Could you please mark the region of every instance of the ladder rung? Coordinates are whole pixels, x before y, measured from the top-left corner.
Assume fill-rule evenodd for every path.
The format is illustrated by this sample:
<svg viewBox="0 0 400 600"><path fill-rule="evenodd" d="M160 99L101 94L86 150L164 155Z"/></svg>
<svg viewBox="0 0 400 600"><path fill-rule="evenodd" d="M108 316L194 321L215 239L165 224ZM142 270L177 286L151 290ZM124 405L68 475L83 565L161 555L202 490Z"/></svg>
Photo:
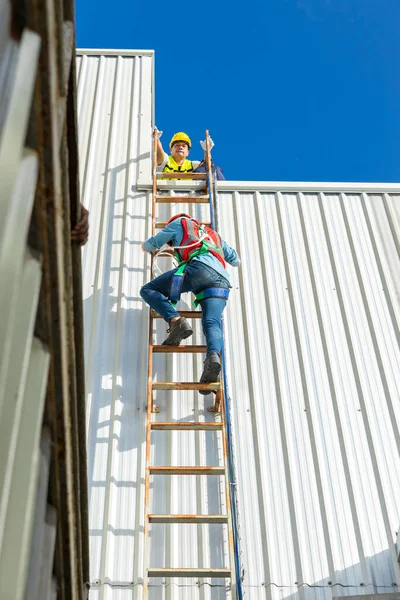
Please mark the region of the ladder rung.
<svg viewBox="0 0 400 600"><path fill-rule="evenodd" d="M178 311L179 315L186 318L202 318L202 311L195 310L197 311ZM152 310L152 314L153 318L162 318L159 314Z"/></svg>
<svg viewBox="0 0 400 600"><path fill-rule="evenodd" d="M150 514L149 517L149 522L154 523L166 524L169 523L185 523L189 524L196 523L194 524L203 523L208 524L212 523L223 524L228 524L228 515L201 515L197 514L193 515L171 514Z"/></svg>
<svg viewBox="0 0 400 600"><path fill-rule="evenodd" d="M152 430L178 430L210 430L210 431L223 429L223 422L150 422L150 426Z"/></svg>
<svg viewBox="0 0 400 600"><path fill-rule="evenodd" d="M158 229L162 229L167 226L167 222L156 222L155 224L155 228ZM201 222L202 225L207 225L205 226L211 227L211 222Z"/></svg>
<svg viewBox="0 0 400 600"><path fill-rule="evenodd" d="M154 353L205 353L207 348L206 345L185 345L181 346L163 345L152 345L152 349Z"/></svg>
<svg viewBox="0 0 400 600"><path fill-rule="evenodd" d="M181 200L185 200L193 198L196 199L209 199L209 194L202 194L188 195L187 193L183 194L178 193L173 195L160 194L156 194L154 197L155 200L172 200L176 199Z"/></svg>
<svg viewBox="0 0 400 600"><path fill-rule="evenodd" d="M150 466L149 469L150 474L155 475L225 475L225 468L222 466L213 466L209 467L205 466L161 466Z"/></svg>
<svg viewBox="0 0 400 600"><path fill-rule="evenodd" d="M206 173L202 173L168 172L156 172L156 179L206 179L207 175Z"/></svg>
<svg viewBox="0 0 400 600"><path fill-rule="evenodd" d="M203 569L189 568L185 569L181 568L148 568L147 573L148 577L185 577L208 578L231 578L231 570L222 568L216 569L207 568Z"/></svg>
<svg viewBox="0 0 400 600"><path fill-rule="evenodd" d="M209 195L199 196L181 196L175 195L177 196L156 196L155 203L183 203L192 204L202 203L209 204Z"/></svg>
<svg viewBox="0 0 400 600"><path fill-rule="evenodd" d="M212 391L220 389L221 385L220 382L205 383L189 382L152 382L152 390L205 390Z"/></svg>

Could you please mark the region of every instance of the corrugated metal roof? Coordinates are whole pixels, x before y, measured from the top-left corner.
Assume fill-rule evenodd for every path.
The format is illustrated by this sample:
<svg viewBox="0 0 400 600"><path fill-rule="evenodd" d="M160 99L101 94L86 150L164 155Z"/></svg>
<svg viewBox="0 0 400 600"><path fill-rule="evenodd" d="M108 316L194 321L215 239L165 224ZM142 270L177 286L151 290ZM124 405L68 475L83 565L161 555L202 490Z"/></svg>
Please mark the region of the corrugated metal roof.
<svg viewBox="0 0 400 600"><path fill-rule="evenodd" d="M233 289L225 318L240 531L245 595L248 599L325 597L388 591L400 584L394 541L399 522L399 292L400 188L378 184L308 184L225 182L219 184L218 219L223 237L241 253L242 267L232 271ZM84 294L88 408L91 561L93 598L140 598L143 575L144 458L147 363L147 310L138 292L149 276L149 261L140 244L150 233L151 198L149 192L138 189L136 180L149 181L153 91L153 59L149 55L78 56L80 151L82 198L91 211L91 237L84 251ZM198 552L205 566L226 566L226 541L220 526L154 526L152 534L152 566L195 566ZM223 512L223 498L218 500L218 482L188 476L180 486L175 475L170 482L155 480L152 494L157 498L153 512ZM217 432L157 432L152 445L156 464L218 464L223 453ZM157 392L161 420L213 419L206 409L211 399L189 392ZM193 579L153 583L152 599L225 599L231 597L222 580L199 587ZM154 375L160 380L198 380L202 369L201 358L181 355L155 356ZM166 326L161 320L156 326L156 340L164 339ZM203 342L198 322L193 343ZM176 209L163 207L162 220Z"/></svg>

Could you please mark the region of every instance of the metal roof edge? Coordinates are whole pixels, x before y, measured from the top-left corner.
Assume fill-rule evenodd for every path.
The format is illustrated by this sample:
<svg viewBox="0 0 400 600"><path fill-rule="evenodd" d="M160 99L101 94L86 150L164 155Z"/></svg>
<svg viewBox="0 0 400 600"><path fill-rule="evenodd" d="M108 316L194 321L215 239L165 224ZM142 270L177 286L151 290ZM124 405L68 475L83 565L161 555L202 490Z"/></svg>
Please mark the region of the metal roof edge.
<svg viewBox="0 0 400 600"><path fill-rule="evenodd" d="M268 182L258 181L219 181L216 182L218 191L225 192L253 192L257 191L262 192L302 192L347 193L400 193L400 183L368 183L356 182L352 183L346 182L292 182L272 181ZM152 184L151 180L140 179L137 186L138 190L144 190L151 189Z"/></svg>
<svg viewBox="0 0 400 600"><path fill-rule="evenodd" d="M359 193L363 192L374 193L400 193L400 183L388 183L336 182L307 182L263 181L218 181L217 186L219 191L239 191L243 192L247 191L252 192L256 191L285 192L328 192Z"/></svg>
<svg viewBox="0 0 400 600"><path fill-rule="evenodd" d="M155 51L147 49L148 50L109 49L103 49L77 48L76 53L77 55L108 56L123 56L127 57L140 56L145 56L154 57Z"/></svg>

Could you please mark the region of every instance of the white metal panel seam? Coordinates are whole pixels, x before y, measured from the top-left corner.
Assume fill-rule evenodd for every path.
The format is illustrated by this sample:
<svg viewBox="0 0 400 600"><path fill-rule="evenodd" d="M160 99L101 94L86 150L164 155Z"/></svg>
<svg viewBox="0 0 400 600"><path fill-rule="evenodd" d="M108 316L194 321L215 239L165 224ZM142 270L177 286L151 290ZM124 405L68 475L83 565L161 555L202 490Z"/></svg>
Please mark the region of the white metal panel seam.
<svg viewBox="0 0 400 600"><path fill-rule="evenodd" d="M4 383L9 363L15 312L17 304L17 297L23 263L27 235L36 188L38 169L38 159L36 153L30 150L25 150L24 155L19 165L14 189L11 198L3 203L8 207L8 213L5 219L6 229L0 250L0 270L2 281L0 289L0 313L2 317L0 321L0 345L2 352L0 359L0 416L2 412L5 389Z"/></svg>
<svg viewBox="0 0 400 600"><path fill-rule="evenodd" d="M12 330L11 360L5 383L5 400L0 422L0 548L2 547L3 535L6 525L10 508L9 499L12 478L14 471L15 454L19 436L21 435L20 428L22 415L24 390L29 363L30 350L35 322L41 279L41 267L39 262L27 253L19 288L15 316L15 324Z"/></svg>
<svg viewBox="0 0 400 600"><path fill-rule="evenodd" d="M382 516L385 528L386 538L389 542L391 534L387 516L386 506L379 469L368 416L360 374L360 368L357 362L356 354L349 324L349 319L351 316L346 308L343 289L344 285L340 280L337 265L337 259L334 254L334 250L332 245L331 234L328 228L327 218L322 203L320 203L321 214L324 226L326 239L328 246L335 279L335 283L343 321L348 349L353 372L354 379L356 384L357 394L361 409L361 414L363 421L372 465L375 478L376 487L380 504L382 511ZM393 544L390 540L391 552L394 556ZM342 264L340 269L345 272ZM342 205L342 216L344 210ZM347 236L351 233L347 231ZM340 261L343 258L339 257Z"/></svg>
<svg viewBox="0 0 400 600"><path fill-rule="evenodd" d="M16 600L22 600L25 596L25 585L29 586L26 577L29 559L30 543L35 506L36 488L38 475L40 451L39 444L48 374L50 355L39 340L33 338L29 367L24 392L22 416L20 427L20 433L17 444L13 477L10 497L11 511L5 534L7 556L2 556L0 560L0 597L5 598L12 598Z"/></svg>
<svg viewBox="0 0 400 600"><path fill-rule="evenodd" d="M332 552L327 522L327 514L321 478L321 469L317 449L313 419L310 401L309 381L305 372L305 358L302 353L307 350L307 345L304 347L300 339L300 325L305 322L304 312L305 308L300 302L301 294L296 302L295 291L300 289L300 285L297 262L290 264L290 255L295 255L293 234L290 229L290 224L293 220L293 211L290 219L287 213L284 220L283 211L285 207L282 194L278 191L276 207L281 238L281 246L283 257L294 336L296 347L296 352L300 373L300 378L305 409L305 415L308 428L308 437L303 441L305 449L309 444L314 470L315 484L319 500L320 517L325 544L326 557L329 571L329 579L336 583ZM297 519L301 520L299 506ZM309 548L312 543L309 539ZM310 580L308 574L306 581ZM307 542L303 540L302 545ZM298 198L296 194L296 204Z"/></svg>
<svg viewBox="0 0 400 600"><path fill-rule="evenodd" d="M19 162L22 155L34 88L36 73L36 69L40 46L40 37L35 33L25 29L22 36L12 92L10 98L6 119L0 140L0 200L0 241L4 239L4 230L7 224L7 214L10 208L9 201L14 186Z"/></svg>
<svg viewBox="0 0 400 600"><path fill-rule="evenodd" d="M327 334L322 313L321 304L324 299L326 304L328 300L323 297L326 295L326 288L322 287L319 292L317 288L317 278L321 276L322 265L318 263L314 265L314 260L319 260L319 253L315 251L313 259L310 246L317 238L317 234L315 230L310 229L309 219L306 220L301 203L304 199L303 193L299 193L299 211L304 238L305 249L310 267L309 271L318 323L320 331L320 336L324 357L326 372L328 380L337 433L347 486L347 491L349 495L349 502L355 530L355 534L359 556L363 573L363 582L366 583L373 579L368 574L368 570L364 551L361 541L361 529L355 505L354 493L347 456L343 431L339 409L335 383L332 368L331 359L327 343ZM321 272L316 274L316 268Z"/></svg>
<svg viewBox="0 0 400 600"><path fill-rule="evenodd" d="M251 428L248 435L253 441L253 449L258 475L257 480L262 480L261 445L259 428L257 424L257 416L263 409L257 405L256 399L261 397L261 390L252 388L259 385L259 379L256 375L255 366L252 359L254 352L250 345L250 340L255 334L255 324L251 325L251 312L246 301L247 291L251 289L251 266L255 258L249 244L246 243L245 234L245 218L240 214L244 211L249 212L250 206L242 206L240 195L235 192L234 199L234 220L236 232L236 248L241 258L242 262L239 268L238 276L240 283L241 306L245 308L242 314L243 324L245 353L248 373L249 397ZM254 480L255 491L258 499L261 530L260 532L264 551L263 555L251 558L259 563L257 570L264 583L269 583L271 579L270 562L268 538L264 518L266 511L262 490ZM260 229L259 215L255 211L254 224L258 232L257 236L259 240L263 239ZM269 297L266 279L262 277L262 285L264 285L264 298L267 305L267 313L269 317L268 305ZM253 204L256 210L258 197L253 197ZM271 329L270 334L270 344L273 345L273 334Z"/></svg>
<svg viewBox="0 0 400 600"><path fill-rule="evenodd" d="M346 230L360 290L365 312L374 349L383 388L386 399L389 397L386 376L382 363L381 353L377 342L377 338L372 319L370 308L366 298L366 291L361 272L359 260L357 256L353 234L351 230L344 200L344 195L340 193L340 203ZM400 585L400 570L395 553L393 538L394 533L390 528L387 504L383 490L382 480L378 460L376 444L372 435L370 420L368 417L368 411L364 396L362 396L363 415L365 425L370 441L370 451L374 467L375 475L382 511L382 515L385 526L388 545L391 551L394 565L397 571L396 576ZM391 417L394 417L392 412Z"/></svg>
<svg viewBox="0 0 400 600"><path fill-rule="evenodd" d="M381 255L378 251L377 242L374 235L370 218L368 213L367 206L368 199L365 193L362 196L362 209L369 235L369 239L381 281L393 330L399 345L400 343L400 332L395 314L395 310L390 297L381 259ZM396 441L398 451L400 456L400 433L397 422L392 400L392 396L389 390L389 385L385 373L382 354L379 349L379 345L368 302L365 302L365 310L368 311L371 330L371 334L373 338L384 389L394 437ZM374 313L380 315L377 305ZM389 354L389 348L383 349ZM394 370L398 370L394 365Z"/></svg>
<svg viewBox="0 0 400 600"><path fill-rule="evenodd" d="M117 56L113 82L112 101L110 115L110 133L108 138L106 164L105 165L105 180L103 196L103 201L107 198L108 215L111 216L111 176L109 167L114 148L116 132L118 122L116 118L117 105L118 101L117 93L120 83L122 63L122 59ZM101 550L100 571L101 580L104 581L107 558L107 547L109 542L108 533L108 529L110 505L110 486L106 485L106 490L103 526L103 541ZM112 397L111 410L109 420L109 433L106 472L105 480L110 482L111 466L113 455L113 423L115 406L114 385L114 380L112 383ZM107 237L103 241L104 268L103 271L103 284L108 285L107 279L109 268L108 264L111 259L111 248L108 247L107 240L110 236L112 222L106 223L106 231ZM106 213L104 203L103 208L102 221L105 220ZM106 326L104 318L101 325L102 331ZM104 587L100 594L101 600L104 598Z"/></svg>

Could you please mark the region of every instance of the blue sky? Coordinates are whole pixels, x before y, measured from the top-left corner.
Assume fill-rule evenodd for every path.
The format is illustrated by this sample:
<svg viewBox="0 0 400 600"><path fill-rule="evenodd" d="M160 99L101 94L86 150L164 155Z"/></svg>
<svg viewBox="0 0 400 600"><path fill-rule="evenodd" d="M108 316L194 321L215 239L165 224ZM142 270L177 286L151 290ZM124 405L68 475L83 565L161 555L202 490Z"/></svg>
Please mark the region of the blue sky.
<svg viewBox="0 0 400 600"><path fill-rule="evenodd" d="M227 179L243 180L399 182L400 178L399 153L400 127L400 0L256 0L239 2L213 1L172 3L146 0L120 0L116 2L76 0L77 48L154 49L156 72L156 124L164 133L162 139L165 149L171 136L177 131L186 131L194 141L190 158L201 158L202 154L198 141L204 138L204 130L208 128L216 144L213 153L214 161L222 167Z"/></svg>

